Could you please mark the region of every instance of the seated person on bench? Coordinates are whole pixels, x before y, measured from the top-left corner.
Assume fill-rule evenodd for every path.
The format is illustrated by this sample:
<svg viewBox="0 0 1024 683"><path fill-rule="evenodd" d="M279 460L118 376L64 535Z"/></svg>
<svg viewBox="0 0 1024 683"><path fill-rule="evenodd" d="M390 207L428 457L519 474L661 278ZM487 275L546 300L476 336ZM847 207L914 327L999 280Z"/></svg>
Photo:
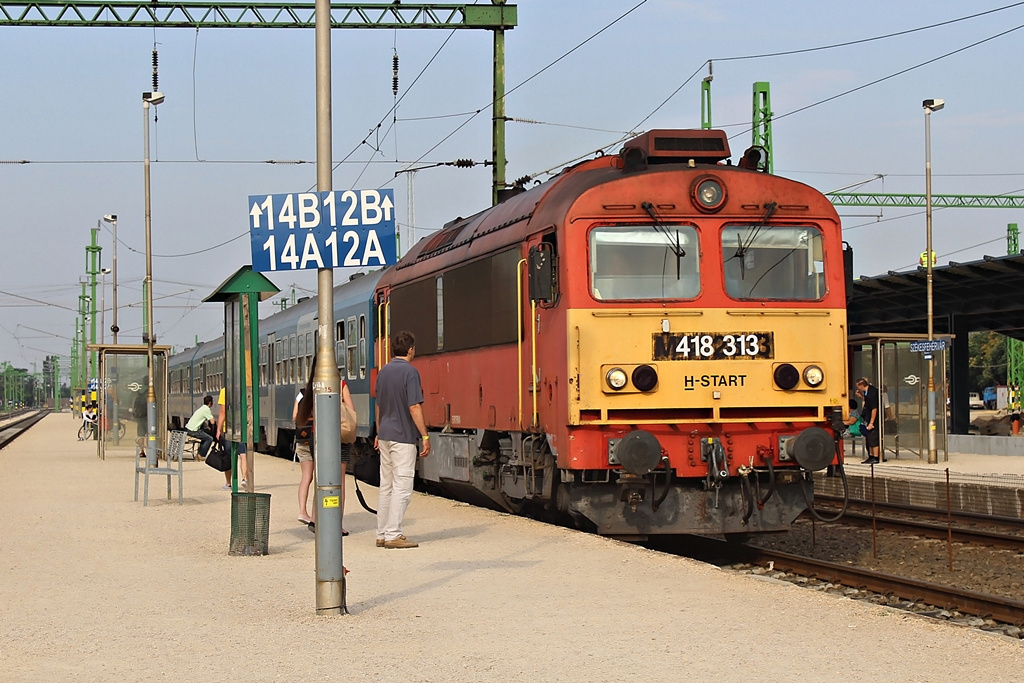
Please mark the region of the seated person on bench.
<svg viewBox="0 0 1024 683"><path fill-rule="evenodd" d="M185 428L187 433L191 436L201 441L199 452L200 456L205 458L208 453L211 446L215 441L214 437L205 429L214 427L215 420L210 407L213 403L213 397L210 395L204 396L203 405L196 410L187 423Z"/></svg>

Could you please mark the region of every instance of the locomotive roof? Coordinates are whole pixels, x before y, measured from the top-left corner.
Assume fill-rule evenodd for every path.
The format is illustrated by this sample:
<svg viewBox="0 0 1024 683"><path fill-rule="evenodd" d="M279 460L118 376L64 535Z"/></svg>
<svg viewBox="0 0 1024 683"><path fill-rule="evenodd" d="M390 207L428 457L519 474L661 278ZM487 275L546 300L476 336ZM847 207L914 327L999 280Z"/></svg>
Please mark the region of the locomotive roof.
<svg viewBox="0 0 1024 683"><path fill-rule="evenodd" d="M756 174L763 178L766 196L791 195L815 215L835 212L830 202L822 195L820 202L809 202L807 191L810 187L796 181L734 166L715 163L688 165L679 163L679 159L663 159L637 170L624 171L624 160L620 154L588 160L566 169L555 178L467 218L455 219L438 232L421 240L381 279L381 286L419 279L452 264L469 261L562 223L578 201L591 189L626 176L635 177L690 168L698 172L714 171L732 174ZM779 206L785 208L785 198Z"/></svg>

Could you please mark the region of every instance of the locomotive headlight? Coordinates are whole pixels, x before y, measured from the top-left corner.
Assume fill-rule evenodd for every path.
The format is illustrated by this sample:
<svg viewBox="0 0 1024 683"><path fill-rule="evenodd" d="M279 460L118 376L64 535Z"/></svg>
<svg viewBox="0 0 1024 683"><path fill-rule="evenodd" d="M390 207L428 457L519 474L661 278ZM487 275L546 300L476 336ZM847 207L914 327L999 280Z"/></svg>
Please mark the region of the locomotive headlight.
<svg viewBox="0 0 1024 683"><path fill-rule="evenodd" d="M821 368L815 365L808 365L803 372L803 378L806 384L812 387L817 387L823 382L824 374Z"/></svg>
<svg viewBox="0 0 1024 683"><path fill-rule="evenodd" d="M618 390L622 389L627 384L627 376L624 370L620 368L611 368L606 374L606 382L611 389Z"/></svg>
<svg viewBox="0 0 1024 683"><path fill-rule="evenodd" d="M725 199L725 191L723 186L717 179L705 176L705 177L698 179L692 188L692 193L696 206L703 211L711 212L720 209L724 203Z"/></svg>

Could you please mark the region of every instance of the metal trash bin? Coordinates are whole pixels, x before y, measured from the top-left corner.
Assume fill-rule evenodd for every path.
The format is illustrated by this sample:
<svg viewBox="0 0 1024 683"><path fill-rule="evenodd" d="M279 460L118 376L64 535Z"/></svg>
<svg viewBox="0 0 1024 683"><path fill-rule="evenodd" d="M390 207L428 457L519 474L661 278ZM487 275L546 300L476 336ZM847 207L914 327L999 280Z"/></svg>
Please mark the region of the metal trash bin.
<svg viewBox="0 0 1024 683"><path fill-rule="evenodd" d="M231 532L229 550L229 555L261 556L269 554L269 538L270 494L262 493L233 493L231 501Z"/></svg>

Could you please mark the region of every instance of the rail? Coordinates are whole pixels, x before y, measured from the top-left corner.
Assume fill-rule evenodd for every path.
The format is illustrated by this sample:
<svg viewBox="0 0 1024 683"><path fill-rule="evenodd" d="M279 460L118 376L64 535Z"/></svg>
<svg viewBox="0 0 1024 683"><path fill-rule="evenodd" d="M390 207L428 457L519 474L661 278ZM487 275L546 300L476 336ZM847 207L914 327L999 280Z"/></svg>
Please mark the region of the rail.
<svg viewBox="0 0 1024 683"><path fill-rule="evenodd" d="M26 412L22 411L12 416L0 423L0 449L5 447L30 428L45 417L50 411L47 409Z"/></svg>
<svg viewBox="0 0 1024 683"><path fill-rule="evenodd" d="M773 563L774 569L813 577L885 595L891 594L903 599L922 602L948 609L952 608L965 613L991 618L997 621L1018 625L1024 624L1024 602L998 596L984 594L958 588L820 560L746 546L743 554L748 562L759 564Z"/></svg>

